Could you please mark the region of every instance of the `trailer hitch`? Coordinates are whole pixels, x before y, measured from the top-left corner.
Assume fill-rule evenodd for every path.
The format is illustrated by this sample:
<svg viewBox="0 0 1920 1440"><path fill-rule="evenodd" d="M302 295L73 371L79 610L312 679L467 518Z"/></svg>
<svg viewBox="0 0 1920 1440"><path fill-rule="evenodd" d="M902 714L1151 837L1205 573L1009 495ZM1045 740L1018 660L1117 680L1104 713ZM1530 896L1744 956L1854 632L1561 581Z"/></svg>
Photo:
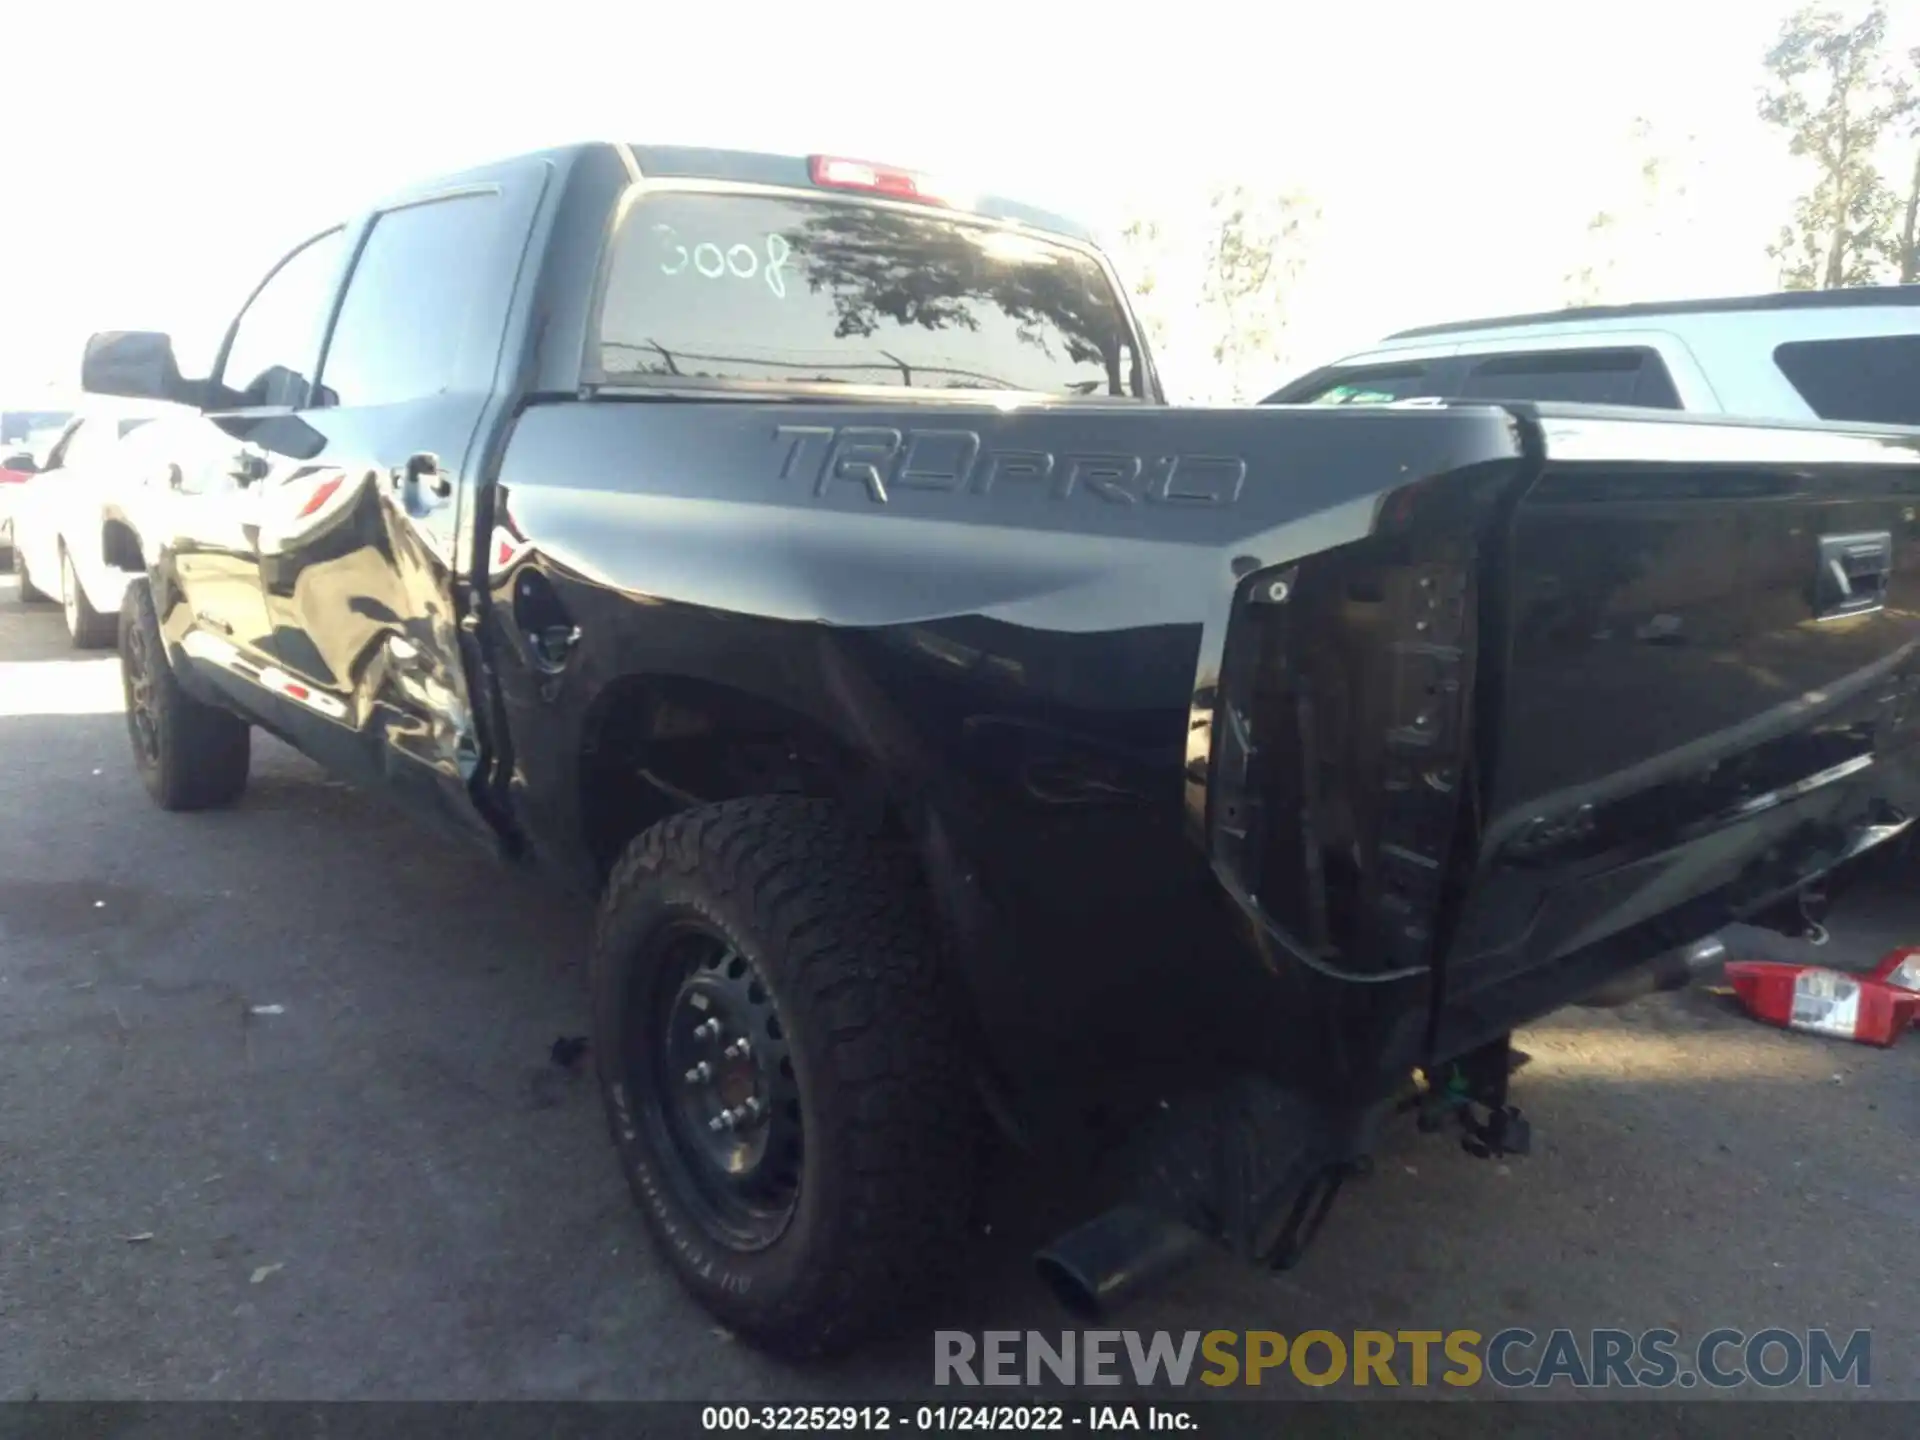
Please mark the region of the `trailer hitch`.
<svg viewBox="0 0 1920 1440"><path fill-rule="evenodd" d="M1346 1179L1367 1173L1371 1163L1364 1158L1333 1163L1311 1176L1301 1188L1282 1227L1259 1257L1273 1271L1290 1270L1298 1263L1324 1223Z"/></svg>
<svg viewBox="0 0 1920 1440"><path fill-rule="evenodd" d="M1418 1110L1417 1127L1424 1133L1438 1133L1452 1117L1462 1131L1461 1148L1480 1159L1528 1155L1531 1147L1531 1126L1518 1107L1509 1103L1509 1077L1532 1058L1512 1045L1509 1033L1443 1066L1437 1078L1430 1076L1427 1088L1415 1096L1411 1104Z"/></svg>

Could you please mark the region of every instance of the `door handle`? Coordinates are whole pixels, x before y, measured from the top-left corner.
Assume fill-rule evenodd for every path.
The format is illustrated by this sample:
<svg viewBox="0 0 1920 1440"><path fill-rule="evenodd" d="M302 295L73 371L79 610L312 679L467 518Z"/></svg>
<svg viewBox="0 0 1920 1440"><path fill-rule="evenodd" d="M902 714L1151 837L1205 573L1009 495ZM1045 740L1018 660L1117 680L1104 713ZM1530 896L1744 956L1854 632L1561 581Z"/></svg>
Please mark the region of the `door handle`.
<svg viewBox="0 0 1920 1440"><path fill-rule="evenodd" d="M1821 537L1819 545L1819 571L1815 584L1813 602L1816 620L1870 613L1884 608L1893 570L1892 532L1881 531Z"/></svg>
<svg viewBox="0 0 1920 1440"><path fill-rule="evenodd" d="M417 484L435 497L445 498L451 494L452 482L440 469L437 455L422 452L412 455L403 464L391 470L391 480L395 489L403 489L410 484Z"/></svg>

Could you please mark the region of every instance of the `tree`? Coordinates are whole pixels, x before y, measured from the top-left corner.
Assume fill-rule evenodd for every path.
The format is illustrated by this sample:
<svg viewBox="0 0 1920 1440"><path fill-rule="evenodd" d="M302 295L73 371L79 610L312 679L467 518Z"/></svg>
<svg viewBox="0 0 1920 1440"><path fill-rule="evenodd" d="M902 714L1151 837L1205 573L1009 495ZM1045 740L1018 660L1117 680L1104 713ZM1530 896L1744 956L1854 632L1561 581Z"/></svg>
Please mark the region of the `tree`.
<svg viewBox="0 0 1920 1440"><path fill-rule="evenodd" d="M1130 292L1138 320L1155 351L1164 351L1170 334L1163 277L1169 256L1169 240L1160 221L1152 218L1135 218L1120 230L1117 260Z"/></svg>
<svg viewBox="0 0 1920 1440"><path fill-rule="evenodd" d="M1633 287L1630 272L1623 277L1622 256L1657 255L1675 223L1684 223L1681 210L1691 193L1691 174L1698 163L1697 138L1689 133L1678 146L1667 144L1645 116L1634 119L1628 144L1636 162L1627 193L1614 204L1596 212L1586 224L1583 262L1564 276L1565 302L1569 307L1647 297L1616 292Z"/></svg>
<svg viewBox="0 0 1920 1440"><path fill-rule="evenodd" d="M1590 218L1585 228L1587 259L1564 277L1565 307L1572 308L1600 304L1606 299L1618 261L1614 238L1619 228L1619 219L1612 210L1600 210Z"/></svg>
<svg viewBox="0 0 1920 1440"><path fill-rule="evenodd" d="M1787 288L1831 288L1870 283L1878 278L1878 260L1890 250L1896 200L1875 164L1875 155L1900 111L1901 100L1886 71L1884 51L1888 19L1884 4L1878 0L1852 25L1842 13L1806 5L1789 18L1764 62L1774 81L1760 101L1761 118L1788 131L1790 152L1817 164L1816 182L1796 203L1793 219L1768 252L1781 262L1781 281Z"/></svg>
<svg viewBox="0 0 1920 1440"><path fill-rule="evenodd" d="M1310 244L1321 217L1318 205L1300 194L1257 191L1240 183L1216 192L1210 204L1201 301L1217 324L1212 355L1235 402L1249 399L1249 378L1262 385L1272 380L1282 361L1281 344L1287 326L1289 293L1306 265Z"/></svg>
<svg viewBox="0 0 1920 1440"><path fill-rule="evenodd" d="M1912 173L1908 183L1904 215L1895 258L1901 284L1920 282L1920 46L1908 52L1909 74L1899 84L1897 101L1914 154Z"/></svg>

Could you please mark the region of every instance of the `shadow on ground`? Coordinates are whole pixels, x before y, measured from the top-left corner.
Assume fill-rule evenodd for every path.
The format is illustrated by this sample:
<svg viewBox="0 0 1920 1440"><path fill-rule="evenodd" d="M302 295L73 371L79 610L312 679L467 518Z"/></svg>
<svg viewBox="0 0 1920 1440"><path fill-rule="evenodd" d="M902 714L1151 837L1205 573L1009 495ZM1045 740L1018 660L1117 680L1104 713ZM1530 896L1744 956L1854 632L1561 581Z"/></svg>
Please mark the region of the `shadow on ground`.
<svg viewBox="0 0 1920 1440"><path fill-rule="evenodd" d="M1075 1156L999 1166L949 1302L854 1359L804 1372L764 1359L724 1334L682 1295L650 1250L615 1168L592 1083L548 1062L554 1038L584 1032L585 912L569 900L436 836L263 740L250 792L233 812L168 817L151 808L132 775L118 715L0 718L0 1397L873 1399L927 1390L934 1328L1060 1330L1070 1323L1031 1282L1026 1256L1089 1203ZM1920 1302L1897 1277L1911 1242L1920 1045L1885 1052L1766 1031L1706 994L1692 993L1551 1017L1522 1038L1535 1057L1515 1092L1536 1125L1537 1154L1508 1164L1471 1160L1452 1139L1390 1130L1371 1178L1352 1187L1300 1268L1269 1276L1211 1257L1117 1322L1144 1329L1651 1328L1873 1327L1876 1394L1920 1398L1911 1360ZM1920 939L1920 900L1897 869L1847 900L1824 958L1863 965L1894 939Z"/></svg>

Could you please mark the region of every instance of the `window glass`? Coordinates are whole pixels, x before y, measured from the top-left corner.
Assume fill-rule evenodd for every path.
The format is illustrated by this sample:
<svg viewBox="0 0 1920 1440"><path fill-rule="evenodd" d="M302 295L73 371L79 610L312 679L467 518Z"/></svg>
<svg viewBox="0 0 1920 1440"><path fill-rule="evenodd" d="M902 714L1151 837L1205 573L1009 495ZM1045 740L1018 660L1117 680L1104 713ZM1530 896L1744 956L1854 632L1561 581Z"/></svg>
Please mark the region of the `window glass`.
<svg viewBox="0 0 1920 1440"><path fill-rule="evenodd" d="M1306 382L1302 387L1282 391L1264 403L1331 405L1391 403L1398 400L1428 396L1433 392L1427 384L1430 367L1424 364L1388 367L1354 368Z"/></svg>
<svg viewBox="0 0 1920 1440"><path fill-rule="evenodd" d="M1679 398L1664 363L1653 350L1639 347L1500 355L1475 362L1460 387L1460 398L1622 405L1672 409L1681 409Z"/></svg>
<svg viewBox="0 0 1920 1440"><path fill-rule="evenodd" d="M373 406L426 397L447 390L457 379L456 367L470 343L497 236L500 197L490 192L456 196L390 211L378 217L354 267L328 349L322 381L326 404Z"/></svg>
<svg viewBox="0 0 1920 1440"><path fill-rule="evenodd" d="M628 210L615 246L599 326L598 368L607 378L690 379L1025 391L1063 396L1128 397L1145 393L1145 378L1125 311L1101 265L1083 252L1037 234L966 222L930 209L924 214L875 206L763 196L674 193L651 197Z"/></svg>
<svg viewBox="0 0 1920 1440"><path fill-rule="evenodd" d="M1895 335L1784 343L1774 351L1775 362L1816 415L1827 420L1920 426L1920 335Z"/></svg>
<svg viewBox="0 0 1920 1440"><path fill-rule="evenodd" d="M307 243L276 270L242 313L221 374L221 384L237 397L232 403L241 408L264 406L300 406L308 403L312 371L342 258L343 233L336 229Z"/></svg>

